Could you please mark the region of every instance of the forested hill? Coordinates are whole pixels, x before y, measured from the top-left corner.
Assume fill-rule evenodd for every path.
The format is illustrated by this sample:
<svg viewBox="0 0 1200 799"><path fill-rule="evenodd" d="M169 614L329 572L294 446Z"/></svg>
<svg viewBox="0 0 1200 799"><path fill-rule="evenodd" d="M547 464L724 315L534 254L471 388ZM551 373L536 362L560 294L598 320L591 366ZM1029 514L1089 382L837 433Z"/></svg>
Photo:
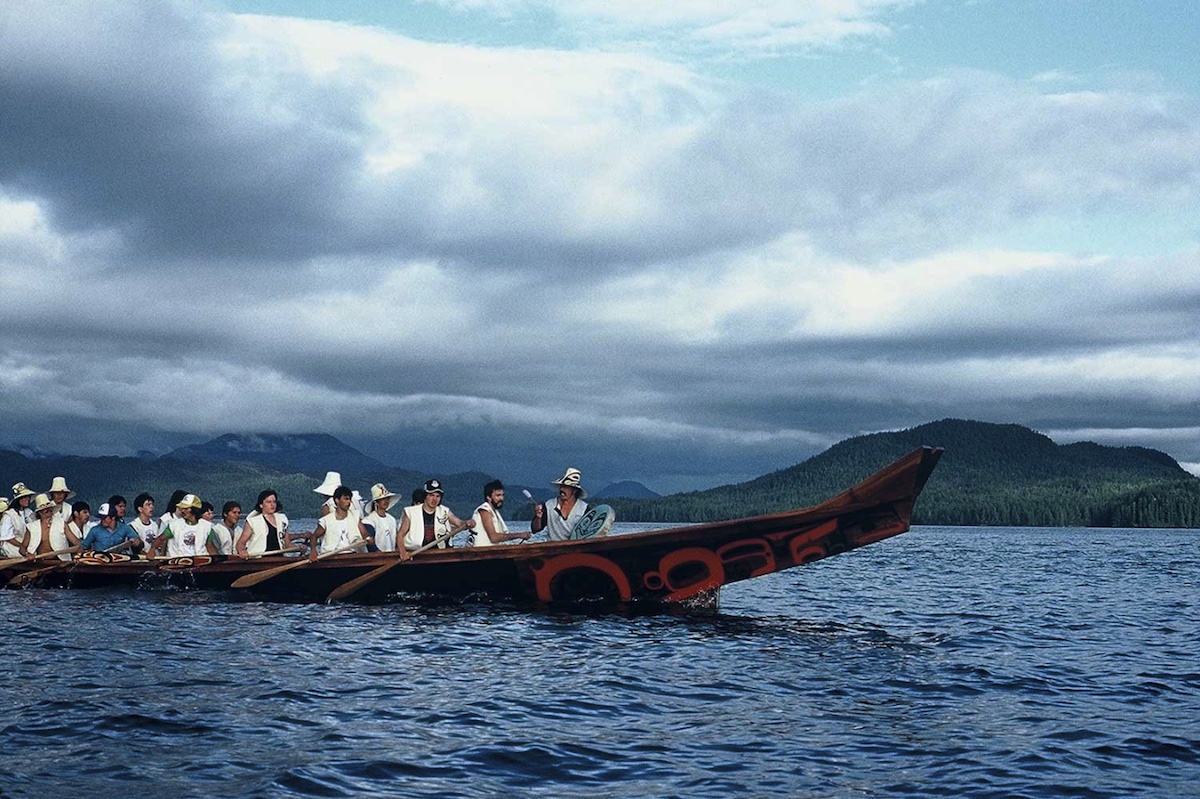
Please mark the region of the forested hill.
<svg viewBox="0 0 1200 799"><path fill-rule="evenodd" d="M915 524L1053 526L1200 527L1200 481L1163 452L1139 447L1112 448L1088 442L1060 446L1045 436L1023 426L948 419L897 432L876 433L848 439L800 464L739 484L642 501L613 500L619 518L626 521L706 521L778 511L815 504L836 494L913 449L923 445L942 446L946 451L916 505Z"/></svg>

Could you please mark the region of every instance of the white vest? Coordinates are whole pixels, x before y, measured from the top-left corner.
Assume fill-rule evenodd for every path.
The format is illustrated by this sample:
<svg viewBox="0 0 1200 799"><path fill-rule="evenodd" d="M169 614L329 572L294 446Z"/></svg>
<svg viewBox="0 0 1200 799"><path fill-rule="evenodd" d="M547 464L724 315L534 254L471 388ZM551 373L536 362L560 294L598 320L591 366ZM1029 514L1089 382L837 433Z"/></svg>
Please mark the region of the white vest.
<svg viewBox="0 0 1200 799"><path fill-rule="evenodd" d="M266 547L268 534L267 521L260 511L254 511L247 517L243 532L250 531L250 535L246 544L247 553L249 557L260 557L266 551ZM279 540L281 547L286 547L286 533L288 529L288 518L281 512L276 512L274 516Z"/></svg>
<svg viewBox="0 0 1200 799"><path fill-rule="evenodd" d="M25 536L27 530L26 519L19 509L12 507L7 510L0 519L0 546L3 550L4 555L8 557L16 557L20 556L19 544Z"/></svg>
<svg viewBox="0 0 1200 799"><path fill-rule="evenodd" d="M336 510L320 518L319 525L325 530L318 545L318 552L322 554L345 548L353 542L362 540L358 528L360 517L351 510L347 512L346 518L337 519ZM365 551L365 544L356 547L356 551Z"/></svg>
<svg viewBox="0 0 1200 799"><path fill-rule="evenodd" d="M240 531L230 530L223 521L214 523L212 529L218 554L229 555L233 554L233 546Z"/></svg>
<svg viewBox="0 0 1200 799"><path fill-rule="evenodd" d="M68 522L64 529L68 530L81 542L85 535L85 534L73 520ZM73 557L69 554L68 554L58 556L60 560L69 560ZM63 538L66 539L65 533ZM69 541L66 542L69 546Z"/></svg>
<svg viewBox="0 0 1200 799"><path fill-rule="evenodd" d="M27 525L27 529L29 537L27 547L27 551L31 553L36 553L43 540L43 531L42 524L40 519L36 519ZM46 531L52 550L53 544L54 527L52 518L50 527ZM65 542L65 535L63 539Z"/></svg>
<svg viewBox="0 0 1200 799"><path fill-rule="evenodd" d="M505 521L502 517L499 510L492 507L490 503L486 501L477 506L472 518L475 525L468 536L468 546L481 547L494 545L483 525L482 516L482 511L489 511L493 521L493 530L500 535L508 534L508 529Z"/></svg>
<svg viewBox="0 0 1200 799"><path fill-rule="evenodd" d="M405 507L404 512L409 520L409 528L404 541L405 548L412 551L421 547L424 542L424 503ZM444 506L439 505L434 513L434 538L440 538L451 531L451 525L449 521L449 509ZM440 549L446 547L446 540L436 546Z"/></svg>
<svg viewBox="0 0 1200 799"><path fill-rule="evenodd" d="M550 541L564 541L569 540L572 529L582 516L586 514L588 507L587 503L581 499L578 499L567 518L563 519L557 508L557 499L553 504L546 502L544 508L544 516L547 522L546 531Z"/></svg>
<svg viewBox="0 0 1200 799"><path fill-rule="evenodd" d="M50 550L59 550L71 546L64 531L65 521L62 517L53 516L49 533L50 545ZM65 560L72 559L70 554L56 556L60 559Z"/></svg>

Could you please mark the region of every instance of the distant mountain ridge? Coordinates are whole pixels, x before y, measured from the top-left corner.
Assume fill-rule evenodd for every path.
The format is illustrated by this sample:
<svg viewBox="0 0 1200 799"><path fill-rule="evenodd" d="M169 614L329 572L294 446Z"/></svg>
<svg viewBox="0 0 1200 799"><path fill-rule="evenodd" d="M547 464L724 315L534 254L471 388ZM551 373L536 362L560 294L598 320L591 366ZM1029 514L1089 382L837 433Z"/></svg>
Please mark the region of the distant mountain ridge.
<svg viewBox="0 0 1200 799"><path fill-rule="evenodd" d="M1163 452L1141 447L1106 447L1090 442L1061 445L1026 427L947 418L902 431L876 433L847 439L800 464L739 484L642 501L613 501L620 519L648 521L704 521L777 511L816 504L854 484L901 455L922 445L943 446L946 451L915 508L914 521L922 524L1036 526L1200 526L1200 481Z"/></svg>
<svg viewBox="0 0 1200 799"><path fill-rule="evenodd" d="M285 471L296 471L316 477L322 476L334 465L340 470L354 474L383 472L392 468L327 434L226 434L202 443L184 446L171 451L162 457L183 461L227 462L249 462L272 467Z"/></svg>
<svg viewBox="0 0 1200 799"><path fill-rule="evenodd" d="M637 499L652 499L662 496L639 482L630 480L623 480L611 484L589 495L595 499L609 499L614 498Z"/></svg>
<svg viewBox="0 0 1200 799"><path fill-rule="evenodd" d="M1061 445L1027 427L948 419L900 431L877 433L846 439L804 462L743 483L660 497L639 483L624 480L593 493L590 498L612 504L623 521L684 522L732 518L812 505L840 492L919 445L943 446L946 452L917 504L914 519L918 524L1082 526L1159 526L1200 527L1200 481L1163 452L1141 447L1107 447L1089 442ZM116 492L130 498L146 490L163 503L175 487L187 489L216 504L236 498L248 509L263 487L276 488L291 518L312 518L322 498L312 491L328 469L340 470L344 483L367 494L372 483L382 482L406 504L411 491L433 476L446 486L446 503L463 519L482 501L482 485L492 477L482 472L439 474L386 466L330 435L229 435L175 450L157 459L138 458L57 456L0 450L0 486L23 480L38 492L46 489L54 475L66 475L69 485L94 506ZM509 484L505 516L512 521L529 518L530 504L521 493L527 487L539 502L553 495L546 487ZM622 497L618 494L641 489L653 497Z"/></svg>

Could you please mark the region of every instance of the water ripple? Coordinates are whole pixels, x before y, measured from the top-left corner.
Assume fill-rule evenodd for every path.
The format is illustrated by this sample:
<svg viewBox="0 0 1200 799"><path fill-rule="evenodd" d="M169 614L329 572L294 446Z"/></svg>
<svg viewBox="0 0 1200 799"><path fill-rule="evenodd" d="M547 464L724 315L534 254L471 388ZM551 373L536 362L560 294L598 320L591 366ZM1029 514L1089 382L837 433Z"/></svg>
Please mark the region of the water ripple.
<svg viewBox="0 0 1200 799"><path fill-rule="evenodd" d="M374 606L269 605L238 596L169 590L71 592L36 589L0 593L8 624L0 629L0 657L9 678L0 684L0 797L128 797L131 786L145 795L194 796L633 797L1098 797L1191 798L1200 779L1200 627L1198 534L1186 531L1009 531L924 529L808 568L726 588L721 612L691 616L539 610L477 601Z"/></svg>

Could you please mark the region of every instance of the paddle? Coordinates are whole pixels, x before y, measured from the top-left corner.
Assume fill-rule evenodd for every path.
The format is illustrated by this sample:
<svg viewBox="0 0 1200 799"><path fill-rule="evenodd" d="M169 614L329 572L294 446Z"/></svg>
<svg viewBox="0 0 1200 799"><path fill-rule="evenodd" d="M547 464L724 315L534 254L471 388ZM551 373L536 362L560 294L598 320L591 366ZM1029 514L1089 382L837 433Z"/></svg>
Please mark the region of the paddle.
<svg viewBox="0 0 1200 799"><path fill-rule="evenodd" d="M354 551L356 547L365 543L365 539L360 538L345 547L320 554L315 559L299 558L295 562L241 576L231 584L231 588L249 588L283 573L323 559L330 556Z"/></svg>
<svg viewBox="0 0 1200 799"><path fill-rule="evenodd" d="M411 556L406 560L396 559L342 584L333 590L326 598L326 603L331 603L342 599L356 592L388 571L401 564L412 560ZM423 545L410 554L414 556L450 539L458 533L448 532Z"/></svg>
<svg viewBox="0 0 1200 799"><path fill-rule="evenodd" d="M50 566L18 573L7 582L5 586L20 587L32 582L41 576L63 568L73 566L76 561L61 561ZM130 539L102 551L107 553L116 552L127 548L133 543ZM77 551L82 547L77 546L69 549ZM44 557L53 553L43 553Z"/></svg>
<svg viewBox="0 0 1200 799"><path fill-rule="evenodd" d="M0 569L26 562L32 562L52 557L56 557L63 554L70 554L80 551L80 545L76 545L71 547L38 554L31 558L21 557L16 557L3 560L0 560Z"/></svg>

